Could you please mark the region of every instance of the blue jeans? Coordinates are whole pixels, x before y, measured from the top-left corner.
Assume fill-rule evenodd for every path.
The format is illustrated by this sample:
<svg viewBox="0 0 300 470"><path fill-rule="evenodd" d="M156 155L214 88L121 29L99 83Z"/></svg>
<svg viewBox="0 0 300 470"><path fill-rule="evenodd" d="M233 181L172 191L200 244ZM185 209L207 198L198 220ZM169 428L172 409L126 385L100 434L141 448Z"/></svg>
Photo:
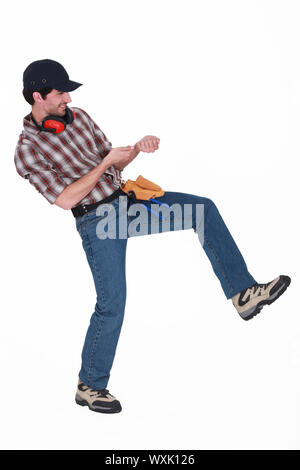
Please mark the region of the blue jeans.
<svg viewBox="0 0 300 470"><path fill-rule="evenodd" d="M139 235L136 231L128 229L137 216L130 215L130 209L136 201L125 194L109 203L110 209L105 216L98 213L100 206L82 216L76 217L76 227L81 237L83 246L93 277L97 296L94 313L92 314L82 353L82 363L79 377L83 383L94 389L101 389L107 386L123 321L126 301L126 283L125 266L126 250L128 238ZM213 201L207 198L194 195L176 192L166 192L163 196L156 198L157 203L144 200L144 207L148 207L147 215L148 219L147 234L178 230L171 213L169 228L162 227L162 221L157 224L159 217L155 214L156 210L150 212L151 207L161 208L158 202L169 205L178 204L184 214L184 205L192 206L191 227L196 233L218 279L227 299L257 282L248 271L244 260L237 246ZM115 237L102 237L104 232L99 225L106 219L110 216L110 222L115 222L116 229ZM196 217L196 205L202 208L203 218ZM151 226L156 220L156 229L152 231ZM124 227L126 227L126 234L124 237ZM124 206L128 212L123 212Z"/></svg>

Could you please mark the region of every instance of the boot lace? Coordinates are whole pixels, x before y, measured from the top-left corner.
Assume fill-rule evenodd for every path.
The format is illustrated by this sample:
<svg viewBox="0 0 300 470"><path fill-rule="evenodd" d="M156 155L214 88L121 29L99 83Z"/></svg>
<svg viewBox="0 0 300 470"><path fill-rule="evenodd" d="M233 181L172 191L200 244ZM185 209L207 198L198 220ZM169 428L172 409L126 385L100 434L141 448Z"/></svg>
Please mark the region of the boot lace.
<svg viewBox="0 0 300 470"><path fill-rule="evenodd" d="M268 283L264 283L266 284L257 284L249 288L248 289L248 293L250 294L250 298L251 297L255 295L260 295L264 292L268 285Z"/></svg>
<svg viewBox="0 0 300 470"><path fill-rule="evenodd" d="M105 397L109 394L109 390L106 389L98 390L91 389L91 392L95 392L93 396L99 397L103 396Z"/></svg>

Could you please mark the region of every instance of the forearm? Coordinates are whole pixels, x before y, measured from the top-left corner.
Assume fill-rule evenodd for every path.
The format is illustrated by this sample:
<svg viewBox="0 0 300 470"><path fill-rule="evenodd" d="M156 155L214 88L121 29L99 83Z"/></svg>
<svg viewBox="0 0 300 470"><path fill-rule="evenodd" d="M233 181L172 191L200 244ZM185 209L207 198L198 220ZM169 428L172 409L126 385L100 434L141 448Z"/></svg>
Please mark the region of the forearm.
<svg viewBox="0 0 300 470"><path fill-rule="evenodd" d="M94 188L102 174L104 173L109 166L109 161L105 161L103 158L103 161L92 170L88 173L71 184L65 188L55 201L55 204L67 210L70 209L85 197Z"/></svg>
<svg viewBox="0 0 300 470"><path fill-rule="evenodd" d="M122 165L121 163L115 164L114 165L115 168L121 171L130 163L135 159L140 152L140 150L136 149L135 149L131 152L130 156L126 161L126 163L122 162Z"/></svg>

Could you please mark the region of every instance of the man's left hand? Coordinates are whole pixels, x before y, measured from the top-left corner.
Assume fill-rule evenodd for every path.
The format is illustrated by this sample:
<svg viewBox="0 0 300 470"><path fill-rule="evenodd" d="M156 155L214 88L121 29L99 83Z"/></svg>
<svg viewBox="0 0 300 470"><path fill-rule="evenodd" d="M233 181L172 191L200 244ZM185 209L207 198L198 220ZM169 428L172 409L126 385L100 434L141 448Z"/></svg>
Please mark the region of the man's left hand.
<svg viewBox="0 0 300 470"><path fill-rule="evenodd" d="M135 148L140 151L149 153L153 152L159 148L160 139L158 137L150 135L147 135L135 144Z"/></svg>

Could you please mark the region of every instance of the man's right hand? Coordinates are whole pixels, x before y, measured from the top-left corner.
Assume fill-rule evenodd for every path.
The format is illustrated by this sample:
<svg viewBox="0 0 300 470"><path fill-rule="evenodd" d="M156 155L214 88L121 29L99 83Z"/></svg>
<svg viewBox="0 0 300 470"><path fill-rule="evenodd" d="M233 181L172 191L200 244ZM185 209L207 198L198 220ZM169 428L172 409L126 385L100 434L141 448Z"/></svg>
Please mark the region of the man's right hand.
<svg viewBox="0 0 300 470"><path fill-rule="evenodd" d="M107 155L104 159L108 166L114 165L116 164L120 164L120 166L126 166L126 165L130 160L130 158L135 147L133 146L126 146L122 147L117 147L112 149Z"/></svg>

